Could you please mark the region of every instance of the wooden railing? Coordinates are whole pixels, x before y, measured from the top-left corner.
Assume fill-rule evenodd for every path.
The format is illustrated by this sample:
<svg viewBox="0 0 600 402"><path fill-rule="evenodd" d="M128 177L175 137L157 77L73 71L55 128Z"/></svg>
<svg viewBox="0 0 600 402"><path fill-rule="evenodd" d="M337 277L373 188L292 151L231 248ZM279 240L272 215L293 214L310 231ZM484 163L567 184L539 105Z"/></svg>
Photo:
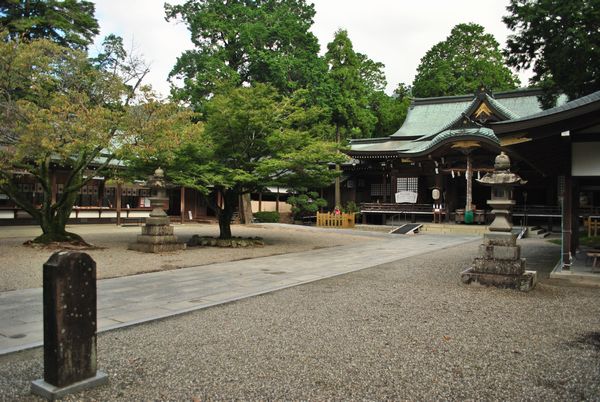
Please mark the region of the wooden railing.
<svg viewBox="0 0 600 402"><path fill-rule="evenodd" d="M403 213L426 214L433 214L433 204L422 204L378 203L360 203L360 213Z"/></svg>
<svg viewBox="0 0 600 402"><path fill-rule="evenodd" d="M348 214L344 213L340 214L328 213L323 213L317 212L317 226L321 227L340 228L353 228L355 225L355 213L350 213Z"/></svg>

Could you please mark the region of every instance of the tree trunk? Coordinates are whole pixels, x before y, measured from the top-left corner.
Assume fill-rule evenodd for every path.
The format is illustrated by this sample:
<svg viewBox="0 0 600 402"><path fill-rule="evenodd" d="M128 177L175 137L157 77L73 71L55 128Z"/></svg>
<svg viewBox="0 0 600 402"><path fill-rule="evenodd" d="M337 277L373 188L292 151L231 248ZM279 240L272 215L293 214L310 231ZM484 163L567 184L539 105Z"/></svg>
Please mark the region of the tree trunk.
<svg viewBox="0 0 600 402"><path fill-rule="evenodd" d="M51 208L43 208L40 212L39 223L43 233L32 241L35 243L66 242L81 242L85 243L83 239L77 234L66 231L66 225L71 213L73 203L68 203L54 210ZM76 194L72 194L70 198L75 198Z"/></svg>
<svg viewBox="0 0 600 402"><path fill-rule="evenodd" d="M38 243L63 242L85 242L79 235L66 231L66 225L78 196L79 190L79 186L83 180L82 176L74 179L76 186L69 189L65 187L65 191L57 202L51 203L51 185L44 189L44 202L39 212L39 223L43 233L32 241Z"/></svg>
<svg viewBox="0 0 600 402"><path fill-rule="evenodd" d="M219 238L222 239L232 239L231 222L235 208L237 204L239 196L239 192L231 189L224 189L220 190L223 197L223 204L222 208L217 209L219 224L220 233Z"/></svg>
<svg viewBox="0 0 600 402"><path fill-rule="evenodd" d="M240 215L241 223L246 224L252 224L252 220L253 216L252 209L251 195L249 193L241 194L241 208Z"/></svg>

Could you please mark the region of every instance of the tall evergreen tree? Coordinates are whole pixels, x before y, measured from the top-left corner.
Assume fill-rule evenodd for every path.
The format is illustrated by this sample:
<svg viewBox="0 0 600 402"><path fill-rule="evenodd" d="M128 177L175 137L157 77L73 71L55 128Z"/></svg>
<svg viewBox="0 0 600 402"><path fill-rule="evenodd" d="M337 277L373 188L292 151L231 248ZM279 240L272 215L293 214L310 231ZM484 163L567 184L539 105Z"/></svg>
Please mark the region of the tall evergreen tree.
<svg viewBox="0 0 600 402"><path fill-rule="evenodd" d="M376 118L368 109L368 101L369 89L365 81L364 77L375 77L375 83L378 75L369 74L374 69L363 68L366 57L361 56L354 51L352 43L346 30L338 30L335 34L333 41L328 44L325 59L329 66L328 82L329 86L329 96L328 105L331 110L332 115L331 119L336 131L336 141L340 143L343 139L369 136L376 122Z"/></svg>
<svg viewBox="0 0 600 402"><path fill-rule="evenodd" d="M62 46L78 49L84 49L93 42L93 37L99 33L98 23L94 16L95 7L92 1L76 0L5 0L0 3L0 30L5 30L10 34L6 37L12 39L21 37L29 40L43 38L48 39Z"/></svg>
<svg viewBox="0 0 600 402"><path fill-rule="evenodd" d="M180 5L165 5L167 20L180 19L188 26L195 49L184 52L179 58L171 73L172 81L182 80L184 86L172 88L176 98L191 102L198 110L213 95L218 86L239 87L256 83L268 83L283 93L289 94L298 88L310 88L319 84L327 68L318 56L319 46L317 38L309 31L315 14L314 7L303 0L189 0Z"/></svg>
<svg viewBox="0 0 600 402"><path fill-rule="evenodd" d="M506 56L510 65L520 69L527 69L533 66L534 75L531 79L531 83L546 89L542 102L545 107L553 107L558 93L563 92L571 98L576 98L600 90L600 0L511 0L507 10L511 13L502 19L514 33L507 40Z"/></svg>
<svg viewBox="0 0 600 402"><path fill-rule="evenodd" d="M466 94L475 92L478 87L483 85L492 90L507 90L516 88L519 83L518 78L505 66L503 57L498 43L492 35L485 32L483 27L477 24L457 24L446 39L432 47L421 60L412 87L413 95L417 97L429 97Z"/></svg>

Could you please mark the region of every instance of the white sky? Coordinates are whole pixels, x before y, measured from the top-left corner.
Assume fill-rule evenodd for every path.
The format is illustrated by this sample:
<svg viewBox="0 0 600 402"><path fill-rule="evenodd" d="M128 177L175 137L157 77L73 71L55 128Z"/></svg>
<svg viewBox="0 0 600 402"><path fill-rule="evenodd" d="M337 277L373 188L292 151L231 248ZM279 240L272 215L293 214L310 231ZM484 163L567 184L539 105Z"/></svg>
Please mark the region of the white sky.
<svg viewBox="0 0 600 402"><path fill-rule="evenodd" d="M488 33L492 33L503 48L509 32L501 19L510 0L419 0L415 1L397 0L314 0L316 13L312 30L319 40L323 53L338 28L347 29L356 51L363 53L373 60L384 63L389 93L401 82L411 84L420 60L433 45L445 39L455 24L473 22L482 25ZM177 58L184 50L192 48L189 33L183 24L172 21L167 23L164 18L164 0L96 0L96 17L100 23L101 32L96 41L97 46L109 32L122 36L128 49L132 46L151 64L151 70L146 83L152 84L155 90L165 96L170 92L167 77ZM526 85L529 74L520 74L522 85ZM182 3L183 0L166 1L172 3Z"/></svg>

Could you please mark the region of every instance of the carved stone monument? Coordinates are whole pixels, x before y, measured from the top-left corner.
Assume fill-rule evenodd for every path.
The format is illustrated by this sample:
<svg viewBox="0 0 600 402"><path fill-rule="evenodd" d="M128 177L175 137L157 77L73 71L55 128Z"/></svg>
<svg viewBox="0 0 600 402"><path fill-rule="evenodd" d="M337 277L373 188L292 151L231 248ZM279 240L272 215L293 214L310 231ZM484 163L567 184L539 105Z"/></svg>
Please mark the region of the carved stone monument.
<svg viewBox="0 0 600 402"><path fill-rule="evenodd" d="M96 313L96 263L88 254L74 251L61 251L53 254L43 267L43 308L44 330L44 378L31 383L31 392L50 400L53 400L69 394L108 382L106 374L97 371L97 363L96 332L97 328Z"/></svg>
<svg viewBox="0 0 600 402"><path fill-rule="evenodd" d="M161 168L157 168L147 183L152 189L153 195L150 199L151 207L153 208L142 229L142 234L137 236L137 242L129 244L129 249L143 252L152 253L169 252L181 250L186 248L185 243L179 242L177 238L174 234L174 229L170 224L169 217L163 209L164 204L169 201L166 192L166 186L164 178L164 172Z"/></svg>
<svg viewBox="0 0 600 402"><path fill-rule="evenodd" d="M503 152L495 158L494 172L487 174L477 181L492 188L492 194L488 204L492 207L495 218L484 235L483 243L479 248L480 256L475 258L471 267L461 273L461 281L467 284L474 281L486 285L514 288L524 291L530 290L535 286L537 278L535 271L525 271L525 260L521 255L521 248L516 243L516 234L512 233L512 227L510 211L515 202L512 198L512 187L526 183L518 175L510 172L510 158Z"/></svg>

